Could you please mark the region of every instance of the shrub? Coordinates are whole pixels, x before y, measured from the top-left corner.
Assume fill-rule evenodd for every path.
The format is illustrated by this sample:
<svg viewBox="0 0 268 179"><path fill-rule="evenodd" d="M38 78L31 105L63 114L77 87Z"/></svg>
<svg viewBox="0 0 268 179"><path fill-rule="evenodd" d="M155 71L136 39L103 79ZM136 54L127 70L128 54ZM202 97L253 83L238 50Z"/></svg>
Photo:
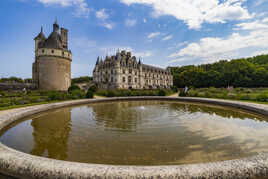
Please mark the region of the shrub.
<svg viewBox="0 0 268 179"><path fill-rule="evenodd" d="M247 94L241 94L243 95L239 95L238 98L240 100L250 100L250 96Z"/></svg>
<svg viewBox="0 0 268 179"><path fill-rule="evenodd" d="M208 98L212 98L213 97L213 93L207 91L206 93L205 91L205 97Z"/></svg>
<svg viewBox="0 0 268 179"><path fill-rule="evenodd" d="M261 94L256 97L256 99L257 101L262 102L267 102L268 100L268 94L264 93Z"/></svg>
<svg viewBox="0 0 268 179"><path fill-rule="evenodd" d="M89 89L86 94L86 98L88 99L92 99L94 96L93 90L92 92L90 89Z"/></svg>
<svg viewBox="0 0 268 179"><path fill-rule="evenodd" d="M178 88L176 86L172 86L171 89L173 92L177 93L178 92Z"/></svg>
<svg viewBox="0 0 268 179"><path fill-rule="evenodd" d="M97 90L97 86L95 85L91 85L93 86L90 86L88 90L92 91L94 94Z"/></svg>
<svg viewBox="0 0 268 179"><path fill-rule="evenodd" d="M76 85L71 85L68 89L68 91L69 93L76 90L80 90L80 87Z"/></svg>
<svg viewBox="0 0 268 179"><path fill-rule="evenodd" d="M166 96L166 91L162 89L161 88L158 92L158 96Z"/></svg>
<svg viewBox="0 0 268 179"><path fill-rule="evenodd" d="M82 91L79 89L80 90L76 89L78 90L72 90L71 93L71 98L74 99L81 99L86 97L86 94Z"/></svg>
<svg viewBox="0 0 268 179"><path fill-rule="evenodd" d="M179 96L182 97L186 97L187 96L187 92L186 94L184 90L183 90L179 92Z"/></svg>
<svg viewBox="0 0 268 179"><path fill-rule="evenodd" d="M189 96L194 97L198 97L198 92L194 90L190 90L188 94Z"/></svg>
<svg viewBox="0 0 268 179"><path fill-rule="evenodd" d="M50 101L59 100L63 100L64 98L64 97L63 93L59 92L50 92L49 96L48 94L48 98Z"/></svg>
<svg viewBox="0 0 268 179"><path fill-rule="evenodd" d="M107 97L115 97L116 95L114 91L113 90L109 90L107 94Z"/></svg>
<svg viewBox="0 0 268 179"><path fill-rule="evenodd" d="M228 93L226 97L228 98L226 99L236 99L236 94L232 93Z"/></svg>

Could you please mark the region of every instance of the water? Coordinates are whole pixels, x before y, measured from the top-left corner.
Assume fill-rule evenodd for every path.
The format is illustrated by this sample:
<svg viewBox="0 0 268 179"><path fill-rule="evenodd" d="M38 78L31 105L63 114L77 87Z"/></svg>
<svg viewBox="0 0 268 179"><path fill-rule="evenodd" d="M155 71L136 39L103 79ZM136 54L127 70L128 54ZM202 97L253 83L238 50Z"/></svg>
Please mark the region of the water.
<svg viewBox="0 0 268 179"><path fill-rule="evenodd" d="M13 124L3 131L1 136L0 141L8 146L30 154L56 159L88 163L126 165L165 165L186 164L227 160L251 156L264 152L268 152L268 123L265 117L230 108L197 104L174 102L146 101L133 101L131 102L112 102L69 107L50 111L28 117L23 120Z"/></svg>

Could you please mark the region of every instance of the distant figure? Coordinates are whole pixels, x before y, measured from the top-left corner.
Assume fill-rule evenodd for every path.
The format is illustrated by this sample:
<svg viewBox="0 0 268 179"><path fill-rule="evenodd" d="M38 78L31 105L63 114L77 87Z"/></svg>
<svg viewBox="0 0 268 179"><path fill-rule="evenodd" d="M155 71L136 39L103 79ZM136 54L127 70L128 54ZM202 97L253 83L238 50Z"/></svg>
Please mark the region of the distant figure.
<svg viewBox="0 0 268 179"><path fill-rule="evenodd" d="M186 85L185 90L186 95L188 92L188 87Z"/></svg>
<svg viewBox="0 0 268 179"><path fill-rule="evenodd" d="M26 88L23 88L22 92L23 90L23 94L24 92L26 95L27 91Z"/></svg>

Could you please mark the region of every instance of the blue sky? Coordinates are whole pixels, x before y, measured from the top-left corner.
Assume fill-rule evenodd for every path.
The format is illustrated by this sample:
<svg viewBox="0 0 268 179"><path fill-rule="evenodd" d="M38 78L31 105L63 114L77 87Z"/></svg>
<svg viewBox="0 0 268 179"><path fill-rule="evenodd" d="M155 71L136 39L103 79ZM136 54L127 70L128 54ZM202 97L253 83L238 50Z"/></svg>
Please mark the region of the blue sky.
<svg viewBox="0 0 268 179"><path fill-rule="evenodd" d="M268 0L263 0L1 0L0 5L0 77L16 76L24 78L31 77L31 65L34 60L34 43L33 39L40 31L42 25L47 36L52 32L52 25L57 17L59 25L69 29L69 46L73 54L72 77L91 75L96 61L97 56L113 55L118 48L129 50L135 55L142 58L143 63L164 67L171 66L179 66L193 64L211 63L223 59L228 59L253 56L260 54L268 54Z"/></svg>

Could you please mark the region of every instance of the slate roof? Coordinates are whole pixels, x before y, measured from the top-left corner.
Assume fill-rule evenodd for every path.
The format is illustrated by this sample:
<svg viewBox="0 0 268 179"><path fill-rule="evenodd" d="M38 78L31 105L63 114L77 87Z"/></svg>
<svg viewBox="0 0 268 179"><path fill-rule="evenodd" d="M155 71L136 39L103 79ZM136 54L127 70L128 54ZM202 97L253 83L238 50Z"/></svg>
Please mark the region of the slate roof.
<svg viewBox="0 0 268 179"><path fill-rule="evenodd" d="M40 47L43 48L48 48L61 49L63 48L62 45L61 35L56 31L53 31L46 40L42 43Z"/></svg>

